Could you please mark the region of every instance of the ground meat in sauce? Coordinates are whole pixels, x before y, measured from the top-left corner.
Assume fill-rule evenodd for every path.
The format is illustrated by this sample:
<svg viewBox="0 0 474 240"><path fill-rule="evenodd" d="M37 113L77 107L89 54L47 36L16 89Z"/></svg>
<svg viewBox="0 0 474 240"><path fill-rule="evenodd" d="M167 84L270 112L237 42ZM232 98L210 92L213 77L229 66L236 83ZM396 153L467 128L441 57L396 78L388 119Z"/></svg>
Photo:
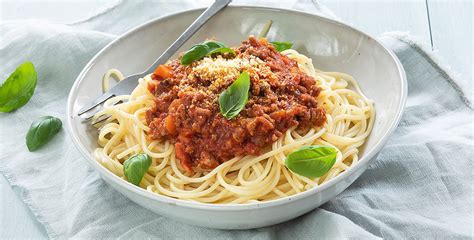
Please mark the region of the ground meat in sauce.
<svg viewBox="0 0 474 240"><path fill-rule="evenodd" d="M302 130L315 126L322 126L325 121L325 112L317 103L316 98L320 92L320 88L316 86L316 81L298 68L297 62L278 52L264 39L251 37L234 50L238 54L234 57L228 56L210 57L186 66L179 65L179 60L174 60L167 64L173 76L167 79L160 79L153 75L148 87L155 97L155 106L146 113L147 122L150 128L149 136L154 139L164 139L172 141L175 145L176 155L184 169L191 174L195 168L209 170L236 156L261 154L262 150L277 140L291 127L295 126ZM244 70L250 74L251 86L248 103L238 116L230 120L225 119L219 111L218 97L236 78ZM219 64L225 63L235 67L219 68ZM209 63L218 67L210 67Z"/></svg>

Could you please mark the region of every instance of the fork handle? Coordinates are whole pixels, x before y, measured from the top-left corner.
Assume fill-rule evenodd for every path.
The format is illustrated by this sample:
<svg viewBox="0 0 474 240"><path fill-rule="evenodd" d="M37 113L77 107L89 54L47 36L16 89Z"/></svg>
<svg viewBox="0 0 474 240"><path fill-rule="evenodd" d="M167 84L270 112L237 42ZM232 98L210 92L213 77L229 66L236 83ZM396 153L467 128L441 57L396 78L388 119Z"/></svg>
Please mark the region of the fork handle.
<svg viewBox="0 0 474 240"><path fill-rule="evenodd" d="M173 54L176 53L179 48L197 31L213 16L230 3L233 0L216 0L213 4L206 9L183 33L179 36L175 42L168 47L163 53L150 67L150 68L143 73L145 75L152 73L159 65L166 63L167 60L170 59Z"/></svg>

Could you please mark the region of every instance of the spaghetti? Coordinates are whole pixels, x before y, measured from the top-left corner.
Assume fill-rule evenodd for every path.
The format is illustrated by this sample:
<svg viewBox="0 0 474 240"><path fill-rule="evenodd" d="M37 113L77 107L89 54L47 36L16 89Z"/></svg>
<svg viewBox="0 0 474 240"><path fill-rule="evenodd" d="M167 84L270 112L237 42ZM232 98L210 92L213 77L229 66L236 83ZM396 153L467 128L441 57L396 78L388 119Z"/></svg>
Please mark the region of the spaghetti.
<svg viewBox="0 0 474 240"><path fill-rule="evenodd" d="M120 178L126 179L123 172L123 163L128 157L140 153L146 153L151 157L152 163L139 185L148 191L169 197L205 203L247 203L271 200L289 196L317 187L335 177L357 163L359 159L359 147L364 144L373 127L375 116L373 104L361 91L355 79L346 74L335 72L325 72L315 69L310 58L290 49L281 53L296 61L300 70L314 78L321 90L317 100L326 113L326 121L322 127L313 127L303 133L294 127L289 129L267 149L257 156L253 155L239 156L224 162L211 170L200 170L192 173L186 172L177 160L174 146L170 141L153 139L146 134L151 130L146 122L146 111L154 106L154 96L148 89L148 83L152 80L150 75L144 77L130 95L117 96L105 102L102 110L94 116L93 121L108 116L110 117L99 126L98 147L94 152L95 159ZM292 172L285 165L286 156L298 148L311 145L322 145L337 148L336 162L326 174L319 178L311 179ZM107 88L110 77L123 78L118 70L110 70L105 76L103 85Z"/></svg>

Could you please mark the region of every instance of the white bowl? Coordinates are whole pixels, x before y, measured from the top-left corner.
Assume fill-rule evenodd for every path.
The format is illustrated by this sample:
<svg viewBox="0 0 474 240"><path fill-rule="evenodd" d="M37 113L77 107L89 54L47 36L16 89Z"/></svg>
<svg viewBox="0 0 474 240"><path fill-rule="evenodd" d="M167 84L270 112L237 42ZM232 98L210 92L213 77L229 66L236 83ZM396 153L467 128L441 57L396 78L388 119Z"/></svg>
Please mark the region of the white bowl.
<svg viewBox="0 0 474 240"><path fill-rule="evenodd" d="M110 186L140 205L156 213L187 223L211 228L232 229L244 229L261 227L276 224L294 218L314 209L339 194L358 178L366 169L370 162L374 160L389 136L396 127L401 117L407 94L407 86L405 74L402 66L394 54L372 37L345 24L316 15L295 11L257 7L228 7L213 18L183 46L182 50L186 50L192 45L211 37L215 38L230 45L237 45L250 35L257 35L263 26L269 19L273 19L273 25L268 35L269 39L279 41L291 41L298 51L311 57L315 66L321 70L345 72L352 75L358 80L364 93L375 102L376 114L375 126L362 151L359 163L323 185L292 196L266 202L246 204L206 204L174 199L148 192L121 179L99 164L91 153L97 146L97 131L88 124L81 123L81 119L77 115L78 110L101 94L101 77L110 68L118 68L126 75L143 71L152 63L203 10L201 9L182 12L148 22L128 32L105 47L90 61L80 74L72 88L68 99L67 120L67 128L75 144L90 165L99 172L101 176Z"/></svg>

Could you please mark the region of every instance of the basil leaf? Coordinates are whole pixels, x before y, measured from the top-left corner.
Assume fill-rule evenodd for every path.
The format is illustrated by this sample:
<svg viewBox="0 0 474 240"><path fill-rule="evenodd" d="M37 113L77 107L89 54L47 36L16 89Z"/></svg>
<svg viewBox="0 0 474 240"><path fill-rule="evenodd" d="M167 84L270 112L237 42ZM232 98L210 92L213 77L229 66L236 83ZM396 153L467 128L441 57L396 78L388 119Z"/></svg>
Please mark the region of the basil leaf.
<svg viewBox="0 0 474 240"><path fill-rule="evenodd" d="M235 51L233 49L226 47L220 47L222 48L217 48L209 52L207 55L211 55L217 53L231 53L229 54L235 55Z"/></svg>
<svg viewBox="0 0 474 240"><path fill-rule="evenodd" d="M210 50L207 55L211 55L215 53L230 53L233 55L235 55L235 51L220 42L210 41L206 41L208 42L204 42L203 45L206 45L209 49Z"/></svg>
<svg viewBox="0 0 474 240"><path fill-rule="evenodd" d="M231 119L239 114L239 113L245 106L248 100L249 91L250 87L250 77L248 73L244 71L239 76L225 91L220 94L219 99L220 111L226 119Z"/></svg>
<svg viewBox="0 0 474 240"><path fill-rule="evenodd" d="M288 168L295 173L306 177L313 178L320 177L327 173L336 162L337 151L334 147L320 146L305 146L293 152L287 156L285 163Z"/></svg>
<svg viewBox="0 0 474 240"><path fill-rule="evenodd" d="M275 50L279 51L277 52L281 52L288 49L292 49L290 48L294 45L292 43L288 42L271 42L271 43L275 48Z"/></svg>
<svg viewBox="0 0 474 240"><path fill-rule="evenodd" d="M226 45L220 42L214 41L207 41L203 43L202 44L207 46L211 51L218 48L226 47Z"/></svg>
<svg viewBox="0 0 474 240"><path fill-rule="evenodd" d="M123 169L125 175L128 181L133 184L138 186L147 171L150 166L152 162L151 157L144 153L142 153L131 157L124 162Z"/></svg>
<svg viewBox="0 0 474 240"><path fill-rule="evenodd" d="M198 45L194 45L191 49L186 52L181 59L181 64L184 65L188 65L192 63L194 61L201 59L208 54L210 48L205 45L199 44Z"/></svg>
<svg viewBox="0 0 474 240"><path fill-rule="evenodd" d="M199 60L205 57L206 56L217 53L230 53L234 55L235 55L235 53L232 49L227 47L223 43L214 41L208 41L198 44L197 44L192 47L186 52L185 53L181 59L181 64L184 65L188 65L195 61Z"/></svg>
<svg viewBox="0 0 474 240"><path fill-rule="evenodd" d="M32 152L44 145L52 139L60 130L62 126L61 120L55 117L49 116L45 116L38 119L31 124L30 128L27 133L26 138L26 144L30 152Z"/></svg>
<svg viewBox="0 0 474 240"><path fill-rule="evenodd" d="M31 62L26 62L21 65L17 67L15 71L10 75L0 87L0 112L10 112L23 106L29 101L33 94L36 86L37 80L37 75L34 66Z"/></svg>

